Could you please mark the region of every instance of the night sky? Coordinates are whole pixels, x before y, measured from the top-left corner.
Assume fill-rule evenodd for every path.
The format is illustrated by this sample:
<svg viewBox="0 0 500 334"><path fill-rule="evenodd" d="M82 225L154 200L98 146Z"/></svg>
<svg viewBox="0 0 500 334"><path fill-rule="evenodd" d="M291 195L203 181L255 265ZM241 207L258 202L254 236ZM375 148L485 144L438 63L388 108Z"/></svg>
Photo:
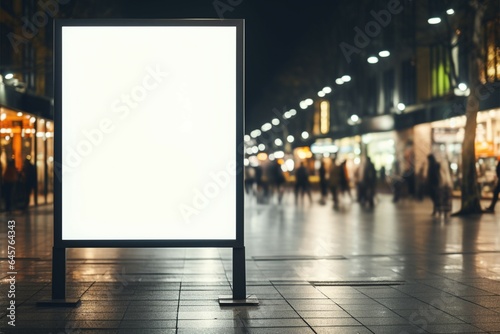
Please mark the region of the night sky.
<svg viewBox="0 0 500 334"><path fill-rule="evenodd" d="M224 12L224 18L241 18L246 20L246 123L247 131L260 126L263 122L268 121L272 118L272 107L281 109L285 106L273 103L272 94L276 88L275 77L284 71L283 67L293 55L297 53L306 42L311 43L311 38L316 38L312 34L315 27L322 21L330 19L335 9L335 2L322 0L305 1L222 0L219 2L227 4L231 2L239 5L233 6L233 10ZM120 3L123 17L130 18L219 18L217 11L212 0L167 1L163 0L147 0L143 1L124 1ZM302 97L290 97L290 101L299 102ZM266 94L268 99L262 100Z"/></svg>

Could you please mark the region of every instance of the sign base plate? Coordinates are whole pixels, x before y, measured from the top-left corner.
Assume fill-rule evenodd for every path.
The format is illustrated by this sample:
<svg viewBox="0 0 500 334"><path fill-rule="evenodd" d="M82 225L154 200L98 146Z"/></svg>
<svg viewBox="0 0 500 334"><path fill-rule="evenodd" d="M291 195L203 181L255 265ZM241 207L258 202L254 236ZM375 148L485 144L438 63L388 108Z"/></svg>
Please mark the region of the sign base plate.
<svg viewBox="0 0 500 334"><path fill-rule="evenodd" d="M56 299L41 301L37 302L36 305L42 307L77 307L81 304L81 300L79 299L73 299L69 298L71 299Z"/></svg>
<svg viewBox="0 0 500 334"><path fill-rule="evenodd" d="M244 299L233 299L233 295L224 295L219 297L219 305L222 306L255 306L259 305L259 301L255 295L249 295Z"/></svg>

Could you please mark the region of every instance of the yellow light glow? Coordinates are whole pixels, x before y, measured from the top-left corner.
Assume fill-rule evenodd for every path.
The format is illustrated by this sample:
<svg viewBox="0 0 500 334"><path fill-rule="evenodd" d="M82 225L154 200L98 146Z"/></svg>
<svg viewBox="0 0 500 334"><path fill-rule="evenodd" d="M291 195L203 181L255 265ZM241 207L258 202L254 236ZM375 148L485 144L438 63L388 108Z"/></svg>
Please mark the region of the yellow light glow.
<svg viewBox="0 0 500 334"><path fill-rule="evenodd" d="M328 133L330 126L330 118L329 120L330 113L329 102L327 101L322 101L320 104L320 130L322 134L324 134Z"/></svg>
<svg viewBox="0 0 500 334"><path fill-rule="evenodd" d="M257 155L257 159L260 161L264 161L267 160L268 156L265 152L261 152Z"/></svg>

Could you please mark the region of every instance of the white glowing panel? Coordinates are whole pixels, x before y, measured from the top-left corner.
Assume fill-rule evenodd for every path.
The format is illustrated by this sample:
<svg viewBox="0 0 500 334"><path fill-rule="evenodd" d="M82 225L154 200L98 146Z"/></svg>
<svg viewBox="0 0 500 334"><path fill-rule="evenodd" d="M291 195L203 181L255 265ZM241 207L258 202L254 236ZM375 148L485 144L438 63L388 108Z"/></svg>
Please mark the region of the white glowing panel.
<svg viewBox="0 0 500 334"><path fill-rule="evenodd" d="M153 239L186 240L236 240L236 39L236 27L151 26L79 27L62 27L62 159L63 171L62 194L62 240L149 240Z"/></svg>

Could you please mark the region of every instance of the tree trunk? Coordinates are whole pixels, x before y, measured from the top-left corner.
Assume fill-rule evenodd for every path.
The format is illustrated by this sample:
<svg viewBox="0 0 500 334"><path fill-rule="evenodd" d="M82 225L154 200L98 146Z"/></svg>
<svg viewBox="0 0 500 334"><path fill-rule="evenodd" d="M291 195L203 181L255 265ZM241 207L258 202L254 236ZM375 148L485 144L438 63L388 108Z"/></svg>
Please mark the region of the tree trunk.
<svg viewBox="0 0 500 334"><path fill-rule="evenodd" d="M462 150L462 167L463 171L462 175L461 196L461 209L455 215L478 214L483 212L480 203L481 194L478 187L476 167L475 143L477 123L477 116L479 109L479 98L478 94L481 84L479 74L481 69L482 59L481 53L482 49L481 41L482 33L482 21L485 9L485 4L477 0L470 1L471 18L472 23L467 26L470 28L466 41L469 53L469 83L470 93L467 99L465 132Z"/></svg>

